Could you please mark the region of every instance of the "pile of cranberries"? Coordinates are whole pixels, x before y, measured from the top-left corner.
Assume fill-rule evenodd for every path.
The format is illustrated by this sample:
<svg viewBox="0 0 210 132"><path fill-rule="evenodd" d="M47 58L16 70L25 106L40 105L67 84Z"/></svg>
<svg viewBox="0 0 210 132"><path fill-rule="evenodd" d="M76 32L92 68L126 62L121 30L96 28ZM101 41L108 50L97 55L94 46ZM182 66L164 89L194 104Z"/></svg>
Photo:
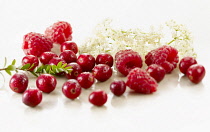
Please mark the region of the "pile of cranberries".
<svg viewBox="0 0 210 132"><path fill-rule="evenodd" d="M62 86L62 93L68 98L73 100L77 98L81 95L82 89L87 89L91 88L96 81L103 82L107 81L112 75L114 70L113 64L115 64L117 69L121 74L125 76L129 76L126 82L119 80L111 82L110 86L110 90L114 95L119 96L124 94L127 86L132 86L131 90L132 89L138 92L145 94L151 93L156 91L157 83L164 79L166 73L171 73L176 66L178 62L178 51L171 47L164 46L155 50L151 51L146 57L146 63L148 66L144 71L143 69L139 70L142 66L143 63L140 54L132 50L120 50L115 56L115 60L110 54L106 53L101 53L95 57L88 53L78 54L78 47L76 43L70 40L72 39L72 30L68 32L67 29L61 31L67 32L69 36L65 39L65 34L63 34L63 38L58 38L57 34L52 34L51 38L55 41L60 43L60 55L56 54L51 51L46 51L36 56L28 53L36 53L34 52L27 52L26 56L23 57L22 61L22 65L28 64L33 65L28 71L33 71L37 66L42 65L57 65L60 61L68 67L71 66L73 70L69 73L61 72L54 76L50 74L41 74L36 80L36 88L28 88L29 79L25 73L21 72L15 73L11 78L9 84L11 90L17 93L23 93L22 97L22 101L26 106L34 107L41 103L42 99L42 92L47 93L51 93L56 89L57 83L56 76L64 76L68 79ZM198 64L194 57L185 57L180 60L179 64L179 68L181 72L188 77L190 81L194 83L198 83L204 78L205 74L205 69L202 65ZM90 94L88 99L90 103L96 106L102 106L106 103L108 98L107 93L102 90L96 90L91 93ZM63 28L62 23L58 23L54 28ZM30 39L30 44L36 43L27 36L28 42ZM47 36L49 36L52 31L48 29L49 30ZM157 61L158 56L162 57ZM36 40L37 43L40 40ZM60 40L65 40L64 42ZM31 49L26 49L29 51ZM153 88L152 90L148 88Z"/></svg>

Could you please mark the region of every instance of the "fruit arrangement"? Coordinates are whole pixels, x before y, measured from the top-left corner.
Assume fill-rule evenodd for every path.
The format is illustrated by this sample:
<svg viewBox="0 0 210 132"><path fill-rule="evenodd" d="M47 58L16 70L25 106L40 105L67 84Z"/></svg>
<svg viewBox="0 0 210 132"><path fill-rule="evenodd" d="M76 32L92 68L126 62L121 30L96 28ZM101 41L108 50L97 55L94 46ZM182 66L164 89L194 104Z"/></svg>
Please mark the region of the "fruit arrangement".
<svg viewBox="0 0 210 132"><path fill-rule="evenodd" d="M22 48L26 56L23 57L21 66L17 67L15 65L17 60L13 60L11 65L3 67L0 71L4 70L12 76L9 82L9 86L11 90L17 93L23 93L22 97L22 101L26 106L34 107L42 102L42 92L50 94L52 92L56 89L57 83L56 76L62 76L68 79L62 86L62 92L64 96L72 100L78 98L81 94L83 89L88 89L92 87L95 82L106 82L112 75L115 70L121 74L121 75L126 77L126 81L121 80L117 80L110 83L110 91L116 96L120 96L124 94L127 87L134 92L144 94L150 94L156 92L158 89L158 83L162 81L166 74L172 74L173 70L178 67L182 73L188 77L191 82L196 84L202 81L205 75L205 70L204 66L200 65L193 56L189 56L179 59L179 50L172 46L166 45L160 46L148 52L143 56L134 49L126 49L117 51L115 55L107 53L100 53L95 57L89 53L83 53L79 54L79 49L76 43L72 41L72 33L73 33L71 25L68 22L60 21L47 28L44 34L31 32L25 35L23 39L23 44ZM108 97L106 92L102 90L95 90L90 94L88 99L90 103L96 106L103 106L107 101ZM28 84L30 80L24 72L28 72L37 77L36 82L36 88L29 88ZM52 52L53 44L57 44L60 45L60 53L59 55ZM147 66L144 70L142 67L144 62ZM12 75L12 71L17 72Z"/></svg>

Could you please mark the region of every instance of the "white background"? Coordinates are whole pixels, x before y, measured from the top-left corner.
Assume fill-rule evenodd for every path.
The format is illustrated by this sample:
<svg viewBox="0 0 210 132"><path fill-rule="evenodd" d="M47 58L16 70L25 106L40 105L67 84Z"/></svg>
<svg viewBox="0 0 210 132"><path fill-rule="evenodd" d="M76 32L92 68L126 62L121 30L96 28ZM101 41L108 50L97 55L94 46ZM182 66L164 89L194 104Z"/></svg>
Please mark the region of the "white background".
<svg viewBox="0 0 210 132"><path fill-rule="evenodd" d="M73 28L73 40L80 45L86 37L90 36L93 28L97 23L108 17L120 21L120 24L126 27L133 27L146 28L151 25L158 25L172 19L184 24L192 31L194 38L194 44L198 57L198 62L205 66L207 72L203 81L197 85L193 84L177 70L173 71L173 73L166 76L164 80L159 84L157 92L150 95L132 94L128 89L123 97L114 97L109 90L109 84L116 79L126 79L115 75L105 83L98 83L89 90L83 90L79 99L73 101L66 98L61 91L61 86L66 79L57 77L58 81L57 89L50 94L43 94L43 100L41 104L35 108L31 108L24 105L21 100L22 95L13 93L8 86L9 76L2 72L5 76L6 81L4 85L2 76L0 82L1 87L0 90L0 132L13 131L28 131L32 132L43 131L48 131L52 132L65 131L73 132L82 131L90 131L94 132L99 131L127 131L150 132L158 131L165 132L210 131L210 94L209 71L210 65L209 61L210 27L210 4L209 0L140 0L108 0L104 1L88 0L89 1L81 0L51 0L47 1L41 0L0 0L0 65L2 68L5 56L10 61L17 59L19 65L21 60L24 55L21 48L23 35L29 32L36 32L43 33L46 27L57 21L61 20L70 22ZM102 107L96 107L91 105L87 100L89 93L96 89L104 89L108 94L108 102ZM29 86L34 87L35 85L34 78L31 77Z"/></svg>

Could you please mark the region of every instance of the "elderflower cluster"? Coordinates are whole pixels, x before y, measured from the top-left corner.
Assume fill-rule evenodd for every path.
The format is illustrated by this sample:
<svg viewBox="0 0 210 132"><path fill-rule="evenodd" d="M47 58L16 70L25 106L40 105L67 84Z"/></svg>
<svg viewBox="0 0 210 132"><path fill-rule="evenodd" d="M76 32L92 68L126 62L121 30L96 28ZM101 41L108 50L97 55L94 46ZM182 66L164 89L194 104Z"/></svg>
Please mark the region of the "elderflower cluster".
<svg viewBox="0 0 210 132"><path fill-rule="evenodd" d="M163 45L170 45L178 49L180 57L188 56L192 56L196 57L196 55L193 49L191 33L188 31L184 25L178 24L174 21L170 21L166 23L166 27L168 27L171 31L171 39L169 42L165 42L164 35L162 29L164 27L159 28L159 30L155 30L155 28L151 26L150 30L149 32L145 32L138 28L123 30L124 29L115 28L111 26L112 20L110 19L106 19L101 23L100 23L96 26L95 31L92 37L88 38L80 48L80 53L89 53L95 56L96 56L101 53L108 53L114 56L119 50L130 49L132 49L137 52L142 56L144 56L150 51L154 49Z"/></svg>

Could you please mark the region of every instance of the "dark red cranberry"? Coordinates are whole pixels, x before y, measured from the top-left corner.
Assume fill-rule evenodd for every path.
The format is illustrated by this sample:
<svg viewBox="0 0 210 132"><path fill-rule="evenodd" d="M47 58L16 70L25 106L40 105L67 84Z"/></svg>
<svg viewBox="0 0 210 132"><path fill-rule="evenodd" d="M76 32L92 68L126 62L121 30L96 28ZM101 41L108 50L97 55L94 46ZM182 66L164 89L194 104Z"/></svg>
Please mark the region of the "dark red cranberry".
<svg viewBox="0 0 210 132"><path fill-rule="evenodd" d="M99 81L103 82L109 79L112 75L112 71L111 67L105 64L100 64L96 65L93 69L92 72L95 78Z"/></svg>
<svg viewBox="0 0 210 132"><path fill-rule="evenodd" d="M81 86L82 87L86 89L90 88L94 83L95 81L95 79L92 73L88 72L84 72L80 73L77 77L77 80L78 82Z"/></svg>
<svg viewBox="0 0 210 132"><path fill-rule="evenodd" d="M61 53L62 52L66 50L72 50L76 55L78 52L78 47L76 43L72 41L67 41L63 43L62 42L60 49Z"/></svg>
<svg viewBox="0 0 210 132"><path fill-rule="evenodd" d="M77 57L75 53L73 51L69 50L66 50L62 52L59 56L61 59L65 60L66 63L76 62L77 61Z"/></svg>
<svg viewBox="0 0 210 132"><path fill-rule="evenodd" d="M95 65L95 59L92 55L86 53L79 55L79 56L77 60L77 63L81 66L83 71L91 71Z"/></svg>
<svg viewBox="0 0 210 132"><path fill-rule="evenodd" d="M195 58L191 57L186 57L182 58L179 64L179 68L182 73L185 74L186 74L187 70L191 65L196 64L197 64L197 62Z"/></svg>
<svg viewBox="0 0 210 132"><path fill-rule="evenodd" d="M37 88L46 93L48 93L52 92L55 88L57 84L57 80L56 79L53 75L47 74L43 74L41 75L37 78L36 83Z"/></svg>
<svg viewBox="0 0 210 132"><path fill-rule="evenodd" d="M204 66L203 66L199 64L193 64L195 65L191 65L188 69L186 73L187 76L191 82L195 83L199 83L204 78L205 74L205 70Z"/></svg>
<svg viewBox="0 0 210 132"><path fill-rule="evenodd" d="M65 83L64 83L62 87L62 91L65 96L70 99L74 99L78 97L81 93L81 89L82 91L81 87L77 81L78 80L72 79L67 80Z"/></svg>
<svg viewBox="0 0 210 132"><path fill-rule="evenodd" d="M62 62L62 64L65 64L66 63L65 60L62 59L58 57L55 57L53 58L49 61L50 66L51 65L56 65L60 62Z"/></svg>
<svg viewBox="0 0 210 132"><path fill-rule="evenodd" d="M40 58L40 62L45 65L48 64L51 59L55 57L59 57L54 53L52 52L45 52L41 54Z"/></svg>
<svg viewBox="0 0 210 132"><path fill-rule="evenodd" d="M100 90L92 92L89 96L89 102L93 104L93 105L100 106L104 105L107 101L108 96L107 96L106 92L102 91L103 90Z"/></svg>
<svg viewBox="0 0 210 132"><path fill-rule="evenodd" d="M166 73L164 68L162 66L155 64L150 64L152 65L148 66L146 70L150 75L152 77L158 82L159 82L164 78Z"/></svg>
<svg viewBox="0 0 210 132"><path fill-rule="evenodd" d="M113 66L113 58L110 54L106 53L103 53L99 54L96 58L96 64L105 64L111 67Z"/></svg>
<svg viewBox="0 0 210 132"><path fill-rule="evenodd" d="M23 57L22 61L22 65L25 65L29 63L31 67L33 64L34 66L27 70L33 71L39 64L39 61L37 57L33 55L25 55L27 56Z"/></svg>
<svg viewBox="0 0 210 132"><path fill-rule="evenodd" d="M71 66L72 67L72 71L68 74L66 74L66 78L71 79L76 79L79 74L82 73L82 69L80 65L74 62L70 63L65 67Z"/></svg>
<svg viewBox="0 0 210 132"><path fill-rule="evenodd" d="M42 92L38 89L27 89L23 94L22 99L23 103L28 106L33 107L34 107L41 103L42 99Z"/></svg>
<svg viewBox="0 0 210 132"><path fill-rule="evenodd" d="M110 84L110 89L113 94L117 96L121 96L125 91L126 89L126 85L124 81L115 81Z"/></svg>
<svg viewBox="0 0 210 132"><path fill-rule="evenodd" d="M22 73L15 73L11 78L9 84L9 85L12 91L13 90L15 92L19 93L23 93L26 89L28 86L28 76L27 78L26 74Z"/></svg>

